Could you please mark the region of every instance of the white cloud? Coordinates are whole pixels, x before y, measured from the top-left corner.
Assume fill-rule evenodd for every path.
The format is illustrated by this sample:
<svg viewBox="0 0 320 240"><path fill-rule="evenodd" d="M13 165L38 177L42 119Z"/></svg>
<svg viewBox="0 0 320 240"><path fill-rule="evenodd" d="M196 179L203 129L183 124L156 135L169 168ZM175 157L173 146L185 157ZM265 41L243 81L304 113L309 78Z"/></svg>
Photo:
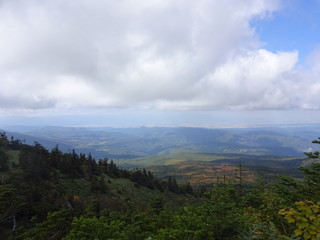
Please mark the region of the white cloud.
<svg viewBox="0 0 320 240"><path fill-rule="evenodd" d="M320 107L314 100L317 95L312 93L306 97L302 94L319 87L316 77L320 73L315 70L313 76L309 75L308 86L302 85L303 74L296 70L298 55L297 51L273 53L263 50L259 38L250 26L250 19L267 17L278 9L278 0L232 0L223 1L215 0L179 0L137 1L129 0L117 1L89 0L51 1L21 0L11 1L7 0L0 3L0 83L1 87L0 100L0 108L7 109L67 108L78 107L131 107L171 109L273 109L302 107L313 108ZM318 71L320 66L314 66Z"/></svg>
<svg viewBox="0 0 320 240"><path fill-rule="evenodd" d="M239 56L228 61L219 67L210 75L200 81L200 88L202 91L207 89L206 94L202 96L209 101L210 99L210 104L217 107L238 108L242 109L251 108L257 109L290 107L290 96L287 95L292 84L291 80L287 82L285 74L293 68L297 60L297 52L273 54L265 50L249 51L246 56Z"/></svg>

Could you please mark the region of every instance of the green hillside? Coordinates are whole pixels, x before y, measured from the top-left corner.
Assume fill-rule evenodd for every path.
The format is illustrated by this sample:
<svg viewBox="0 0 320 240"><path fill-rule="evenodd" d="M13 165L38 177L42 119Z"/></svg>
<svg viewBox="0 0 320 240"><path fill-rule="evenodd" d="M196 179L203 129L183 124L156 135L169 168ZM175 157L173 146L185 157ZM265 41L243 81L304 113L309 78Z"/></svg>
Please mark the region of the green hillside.
<svg viewBox="0 0 320 240"><path fill-rule="evenodd" d="M52 213L69 212L66 216L69 228L73 217L82 216L99 216L102 212L106 214L119 213L123 214L138 213L152 214L155 207L160 209L164 208L173 210L185 202L196 201L191 186L178 185L174 179L170 181L160 181L154 177L152 173L147 172L143 169L130 171L121 169L115 164L107 159L96 161L89 155L77 154L73 151L69 153L63 153L56 147L50 152L38 143L33 146L23 144L20 140L9 140L3 133L0 139L0 212L0 239L6 239L10 236L15 239L43 239L33 236L33 227L40 225ZM63 231L58 234L56 239L61 239Z"/></svg>
<svg viewBox="0 0 320 240"><path fill-rule="evenodd" d="M56 147L49 151L40 144L27 145L18 140L9 140L5 134L0 134L0 239L21 240L37 240L41 239L60 240L169 240L192 239L196 240L263 239L269 240L279 239L288 240L309 239L320 239L320 173L319 152L310 153L309 157L314 162L305 167L300 167L300 171L304 178L297 179L281 175L276 183L267 183L264 178L248 180L248 171L239 164L232 182L220 177L215 173L211 173L217 180L215 184L193 186L189 184L179 185L174 177L168 176L163 179L156 178L153 173L145 169L126 170L118 167L114 162L106 159L96 160L90 155L78 154L74 151L63 152ZM225 156L202 154L198 156L203 164L207 163L223 161ZM178 154L176 159L170 159L162 166L179 166L195 168L191 163L182 162ZM293 164L295 159L284 159L275 161ZM229 161L238 161L239 155L229 155ZM219 169L218 165L214 168Z"/></svg>

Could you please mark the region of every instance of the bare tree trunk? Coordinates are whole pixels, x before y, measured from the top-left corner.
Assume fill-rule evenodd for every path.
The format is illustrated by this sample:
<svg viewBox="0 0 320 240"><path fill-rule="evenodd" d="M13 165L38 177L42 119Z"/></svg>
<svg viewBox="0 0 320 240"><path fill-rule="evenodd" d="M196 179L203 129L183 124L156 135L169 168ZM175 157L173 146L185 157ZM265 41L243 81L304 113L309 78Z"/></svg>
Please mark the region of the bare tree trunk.
<svg viewBox="0 0 320 240"><path fill-rule="evenodd" d="M13 226L12 231L15 231L16 229L16 224L17 226L16 221L16 216L14 210L14 208L12 202L11 203L12 216Z"/></svg>

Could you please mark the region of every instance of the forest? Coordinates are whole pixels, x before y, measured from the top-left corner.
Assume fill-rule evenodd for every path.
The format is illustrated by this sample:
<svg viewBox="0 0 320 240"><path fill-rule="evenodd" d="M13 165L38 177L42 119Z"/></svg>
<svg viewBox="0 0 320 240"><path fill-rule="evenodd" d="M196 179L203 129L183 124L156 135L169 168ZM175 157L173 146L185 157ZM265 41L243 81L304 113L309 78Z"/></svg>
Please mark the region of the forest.
<svg viewBox="0 0 320 240"><path fill-rule="evenodd" d="M305 153L314 161L308 166L299 168L304 178L295 178L287 176L277 176L277 181L270 183L261 176L251 183L243 181L244 166L240 164L237 170L237 177L233 182L220 178L211 186L193 186L189 183L178 183L173 175L163 179L156 178L153 173L144 169L127 170L119 167L110 159L95 159L89 154L76 153L75 151L63 152L57 146L49 150L36 141L33 145L28 145L17 139L7 137L5 133L1 133L0 138L0 239L21 240L57 239L68 240L170 240L241 239L245 240L256 239L285 240L320 239L320 173L319 152ZM319 139L312 142L319 145Z"/></svg>

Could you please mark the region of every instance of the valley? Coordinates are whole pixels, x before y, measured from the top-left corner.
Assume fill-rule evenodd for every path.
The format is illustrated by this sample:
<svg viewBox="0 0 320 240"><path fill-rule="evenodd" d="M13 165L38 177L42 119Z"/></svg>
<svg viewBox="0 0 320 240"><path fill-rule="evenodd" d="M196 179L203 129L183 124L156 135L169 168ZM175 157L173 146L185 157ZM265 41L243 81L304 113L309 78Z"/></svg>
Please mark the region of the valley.
<svg viewBox="0 0 320 240"><path fill-rule="evenodd" d="M211 184L221 180L232 182L237 181L239 165L243 167L244 181L251 182L258 177L264 176L268 181L274 180L274 176L281 174L295 177L299 177L298 167L310 165L311 160L305 157L304 152L311 150L312 146L311 141L317 137L318 125L298 125L296 126L280 126L249 128L226 128L222 129L190 128L185 127L171 128L158 127L150 128L118 128L98 127L84 128L52 126L27 128L21 127L8 127L7 135L20 139L29 144L33 144L34 141L39 142L49 149L58 146L61 151L68 152L74 150L79 153L91 154L95 159L111 159L119 166L126 169L145 168L151 171L159 178L174 177L181 183L189 182L194 185Z"/></svg>
<svg viewBox="0 0 320 240"><path fill-rule="evenodd" d="M319 159L316 151L307 145L300 145L308 133L298 135L296 131L290 133L250 129L161 129L130 129L131 133L97 130L81 128L46 127L37 129L32 132L9 132L1 134L0 143L0 223L0 238L17 240L30 239L54 239L61 240L89 239L136 239L187 239L190 235L198 237L193 239L251 239L253 230L258 239L285 239L281 236L292 236L296 229L286 223L286 214L293 211L293 207L298 204L309 209L319 209ZM103 153L107 155L112 151L118 153L117 158L98 158L92 157ZM312 158L306 158L300 150L304 148L313 152ZM318 221L311 221L309 225L318 230ZM71 149L64 151L59 149L60 144ZM43 144L52 145L51 150L40 144L43 139ZM318 210L309 218L317 219ZM311 235L318 236L319 232L311 231ZM16 135L22 137L22 141L15 139ZM24 144L31 141L36 141L31 145ZM98 149L98 145L104 146L104 150ZM282 238L272 238L268 236L279 236Z"/></svg>

